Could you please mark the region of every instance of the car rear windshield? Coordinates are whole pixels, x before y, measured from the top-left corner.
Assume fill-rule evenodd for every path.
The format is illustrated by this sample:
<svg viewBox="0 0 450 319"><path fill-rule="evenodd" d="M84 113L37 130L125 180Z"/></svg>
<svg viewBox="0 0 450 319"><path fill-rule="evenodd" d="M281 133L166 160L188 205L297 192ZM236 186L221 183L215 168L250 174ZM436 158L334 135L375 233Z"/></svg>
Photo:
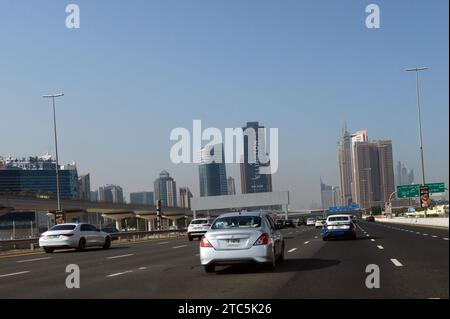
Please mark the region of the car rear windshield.
<svg viewBox="0 0 450 319"><path fill-rule="evenodd" d="M341 216L337 217L331 217L327 220L332 222L335 221L350 221L350 218L345 216Z"/></svg>
<svg viewBox="0 0 450 319"><path fill-rule="evenodd" d="M219 229L242 228L257 228L261 227L261 218L258 216L229 216L231 217L226 217L218 218L214 223L212 227L212 229Z"/></svg>
<svg viewBox="0 0 450 319"><path fill-rule="evenodd" d="M206 220L201 219L203 220L194 220L190 223L193 224L207 224L208 222L208 220L204 219Z"/></svg>
<svg viewBox="0 0 450 319"><path fill-rule="evenodd" d="M58 225L54 226L49 230L54 231L69 230L73 230L77 227L74 225Z"/></svg>

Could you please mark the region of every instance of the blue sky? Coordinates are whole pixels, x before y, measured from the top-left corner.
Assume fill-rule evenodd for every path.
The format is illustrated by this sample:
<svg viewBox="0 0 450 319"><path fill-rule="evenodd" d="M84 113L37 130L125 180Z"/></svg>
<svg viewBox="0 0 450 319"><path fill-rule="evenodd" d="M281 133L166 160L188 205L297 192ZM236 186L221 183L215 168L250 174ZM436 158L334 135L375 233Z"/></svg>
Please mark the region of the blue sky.
<svg viewBox="0 0 450 319"><path fill-rule="evenodd" d="M417 124L415 106L415 80L413 75L402 71L405 67L426 65L431 69L422 75L423 117L426 169L430 181L449 181L449 99L448 0L376 1L381 10L381 28L376 30L365 28L365 8L371 1L350 0L334 1L264 1L250 0L212 1L208 0L164 1L135 0L131 1L34 1L0 0L0 155L28 156L53 151L50 102L41 98L42 94L59 91L67 94L58 103L61 162L76 161L81 172L91 172L93 188L109 182L122 185L126 192L153 189L153 181L162 169L168 170L180 186L189 186L198 195L198 174L196 165L172 165L169 158L171 129L178 127L191 129L194 118L202 120L204 127L240 127L247 121L259 121L267 127L280 128L280 168L274 179L275 190L291 190L294 208L308 207L312 201L319 202L319 176L327 183L338 185L338 176L336 144L345 120L351 130L367 129L371 139L393 139L395 160L404 161L419 174ZM79 4L81 11L81 29L71 31L65 27L65 6L70 3ZM228 167L228 173L238 179L239 173L236 167Z"/></svg>

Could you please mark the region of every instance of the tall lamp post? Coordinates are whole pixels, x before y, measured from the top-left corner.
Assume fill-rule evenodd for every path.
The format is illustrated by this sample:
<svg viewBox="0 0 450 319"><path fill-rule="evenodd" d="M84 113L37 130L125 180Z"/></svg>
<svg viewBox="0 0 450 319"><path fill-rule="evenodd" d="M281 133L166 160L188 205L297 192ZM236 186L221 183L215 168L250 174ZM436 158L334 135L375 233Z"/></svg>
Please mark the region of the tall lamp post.
<svg viewBox="0 0 450 319"><path fill-rule="evenodd" d="M410 72L415 72L416 74L416 85L417 107L418 116L419 136L419 142L420 154L421 164L422 182L422 186L426 186L425 172L424 159L423 150L423 146L422 123L421 118L420 95L420 89L419 76L419 72L424 71L429 69L426 67L420 67L418 68L410 68L405 70L405 71ZM424 212L424 216L426 219L427 215L427 208L425 208Z"/></svg>
<svg viewBox="0 0 450 319"><path fill-rule="evenodd" d="M57 214L61 214L60 190L59 175L59 165L57 135L56 117L55 104L55 98L61 97L65 95L62 93L57 93L59 94L55 94L43 95L44 98L51 98L52 100L53 115L54 133L55 148L56 162L55 173L56 171L56 182L57 202Z"/></svg>

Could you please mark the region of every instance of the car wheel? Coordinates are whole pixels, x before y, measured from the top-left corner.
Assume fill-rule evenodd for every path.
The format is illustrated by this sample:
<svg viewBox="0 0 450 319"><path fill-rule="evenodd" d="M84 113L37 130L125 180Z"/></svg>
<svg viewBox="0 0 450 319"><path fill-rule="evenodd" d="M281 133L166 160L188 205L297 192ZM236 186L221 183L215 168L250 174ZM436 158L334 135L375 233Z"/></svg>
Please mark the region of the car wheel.
<svg viewBox="0 0 450 319"><path fill-rule="evenodd" d="M44 248L45 253L53 253L54 249L52 248Z"/></svg>
<svg viewBox="0 0 450 319"><path fill-rule="evenodd" d="M78 245L77 250L78 251L80 252L85 250L86 246L86 240L83 238L81 238Z"/></svg>
<svg viewBox="0 0 450 319"><path fill-rule="evenodd" d="M188 239L189 241L193 241L193 237L192 236L188 236Z"/></svg>
<svg viewBox="0 0 450 319"><path fill-rule="evenodd" d="M283 262L284 260L284 243L283 241L282 248L280 255L278 257L278 262Z"/></svg>
<svg viewBox="0 0 450 319"><path fill-rule="evenodd" d="M205 265L204 268L206 273L213 273L215 270L215 265L209 264L210 265Z"/></svg>
<svg viewBox="0 0 450 319"><path fill-rule="evenodd" d="M328 237L324 236L323 238L322 236L323 241L328 241Z"/></svg>
<svg viewBox="0 0 450 319"><path fill-rule="evenodd" d="M109 249L111 246L111 239L110 237L106 237L105 242L103 246L103 249Z"/></svg>

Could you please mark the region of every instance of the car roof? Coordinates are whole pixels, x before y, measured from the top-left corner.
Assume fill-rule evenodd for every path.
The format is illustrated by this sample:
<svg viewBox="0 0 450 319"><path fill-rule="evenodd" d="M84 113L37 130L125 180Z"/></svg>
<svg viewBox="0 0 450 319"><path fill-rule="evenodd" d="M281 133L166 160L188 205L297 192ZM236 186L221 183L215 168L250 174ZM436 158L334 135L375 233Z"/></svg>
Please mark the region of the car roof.
<svg viewBox="0 0 450 319"><path fill-rule="evenodd" d="M262 217L262 216L270 214L270 212L264 211L242 211L240 212L231 212L222 214L218 217L222 218L225 217L246 216L255 216Z"/></svg>
<svg viewBox="0 0 450 319"><path fill-rule="evenodd" d="M337 215L331 215L326 218L335 217L344 217L351 218L351 216L347 214L341 214Z"/></svg>

